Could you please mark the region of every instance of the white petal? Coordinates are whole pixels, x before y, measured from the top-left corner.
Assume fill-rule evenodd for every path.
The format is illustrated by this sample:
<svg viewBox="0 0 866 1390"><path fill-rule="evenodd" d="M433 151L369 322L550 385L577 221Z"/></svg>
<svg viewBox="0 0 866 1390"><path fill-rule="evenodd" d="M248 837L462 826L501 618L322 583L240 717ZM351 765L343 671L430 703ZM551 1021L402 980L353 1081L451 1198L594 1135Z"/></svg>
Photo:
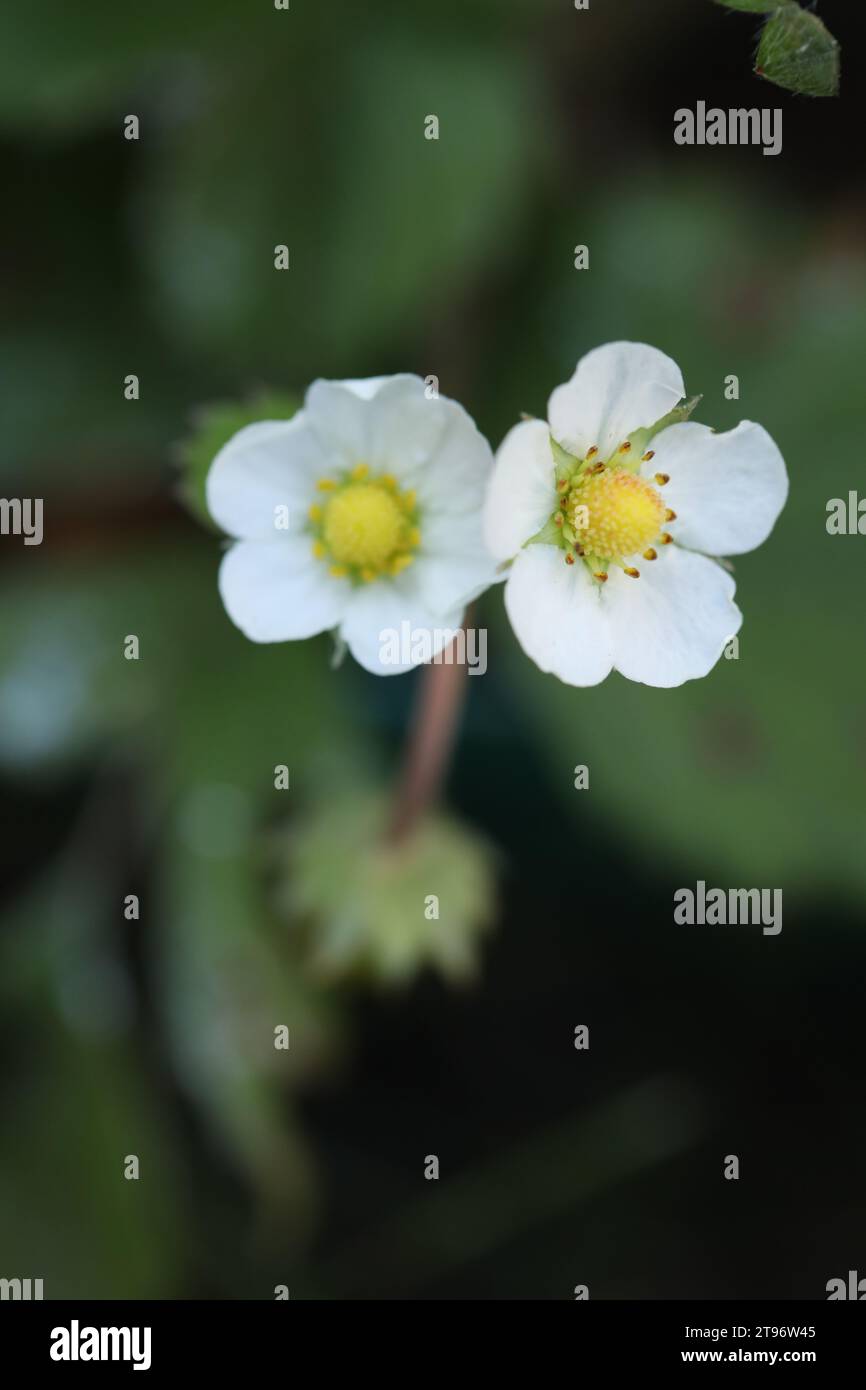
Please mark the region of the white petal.
<svg viewBox="0 0 866 1390"><path fill-rule="evenodd" d="M376 378L356 379L347 379L336 383L350 390L363 399L370 400L376 395L381 386L394 378L387 376L381 376Z"/></svg>
<svg viewBox="0 0 866 1390"><path fill-rule="evenodd" d="M497 580L497 565L484 546L478 509L470 509L460 514L441 514L422 517L421 530L421 546L412 569L412 576L425 603L435 612L448 611L458 606L463 607Z"/></svg>
<svg viewBox="0 0 866 1390"><path fill-rule="evenodd" d="M458 515L469 509L480 509L493 465L493 454L489 444L465 410L456 402L440 396L434 403L444 423L444 427L427 463L415 468L407 482L416 490L422 510L433 508L438 512Z"/></svg>
<svg viewBox="0 0 866 1390"><path fill-rule="evenodd" d="M598 446L601 459L606 459L635 430L652 425L670 411L684 396L685 388L681 372L675 362L657 349L644 344L617 342L598 347L581 359L571 380L554 391L549 401L548 416L553 435L565 448L581 457L593 446Z"/></svg>
<svg viewBox="0 0 866 1390"><path fill-rule="evenodd" d="M455 511L479 504L492 462L491 448L459 403L438 395L429 395L426 382L416 375L404 374L364 381L314 382L305 398L311 426L336 468L343 469L365 462L377 473L392 473L403 487L416 489L420 506Z"/></svg>
<svg viewBox="0 0 866 1390"><path fill-rule="evenodd" d="M498 450L484 505L483 517L484 539L491 554L499 560L511 559L527 540L538 532L556 508L555 473L548 426L544 421L532 420L523 422L512 428Z"/></svg>
<svg viewBox="0 0 866 1390"><path fill-rule="evenodd" d="M356 661L373 675L399 675L420 664L427 654L434 656L451 640L462 622L463 610L458 608L448 613L434 613L424 603L412 580L404 574L396 580L382 580L354 589L341 625L341 634ZM387 659L390 634L396 634L402 639L405 632L409 645L405 660L393 662ZM421 656L411 659L411 644L413 640L426 643Z"/></svg>
<svg viewBox="0 0 866 1390"><path fill-rule="evenodd" d="M657 561L640 563L641 578L633 579L613 567L603 596L603 606L611 624L614 646L614 667L628 678L652 686L669 688L706 675L716 663L728 641L738 632L743 617L733 600L735 585L730 575L714 561L672 544L660 549Z"/></svg>
<svg viewBox="0 0 866 1390"><path fill-rule="evenodd" d="M577 686L589 686L601 682L610 671L612 663L612 637L598 587L583 563L566 565L562 551L555 547L536 544L521 552L516 559L506 584L505 604L514 632L527 655L544 671L553 673L566 683Z"/></svg>
<svg viewBox="0 0 866 1390"><path fill-rule="evenodd" d="M277 507L289 507L290 530L296 530L306 518L308 508L315 495L315 483L327 470L327 460L302 411L289 421L264 421L243 428L231 438L215 456L206 480L206 495L208 508L215 521L230 535L243 538L274 539Z"/></svg>
<svg viewBox="0 0 866 1390"><path fill-rule="evenodd" d="M714 555L740 554L755 548L767 538L787 498L788 482L783 456L769 434L760 425L745 421L729 432L715 433L705 425L689 421L668 427L651 442L656 455L645 471L669 473L671 481L663 488L664 502L677 513L677 521L670 527L678 544Z"/></svg>
<svg viewBox="0 0 866 1390"><path fill-rule="evenodd" d="M346 469L363 462L378 472L390 472L401 478L429 458L446 428L447 420L436 408L438 401L426 399L424 383L418 376L400 375L366 381L316 381L309 389L306 400L311 426L336 468Z"/></svg>
<svg viewBox="0 0 866 1390"><path fill-rule="evenodd" d="M230 618L252 641L271 642L305 638L336 626L345 610L351 591L350 583L330 576L326 563L313 557L309 540L286 537L280 540L260 541L242 541L231 547L222 560L219 576L220 593Z"/></svg>

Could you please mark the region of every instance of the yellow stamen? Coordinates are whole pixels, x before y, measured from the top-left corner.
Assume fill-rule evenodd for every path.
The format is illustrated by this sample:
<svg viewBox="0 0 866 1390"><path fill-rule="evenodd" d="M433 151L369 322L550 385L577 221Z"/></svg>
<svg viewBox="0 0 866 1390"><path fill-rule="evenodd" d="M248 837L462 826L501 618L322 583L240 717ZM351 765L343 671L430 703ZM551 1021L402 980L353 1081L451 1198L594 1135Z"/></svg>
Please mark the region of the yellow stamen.
<svg viewBox="0 0 866 1390"><path fill-rule="evenodd" d="M567 515L574 530L579 531L582 545L589 554L608 559L618 559L642 552L658 536L664 517L664 506L658 493L650 483L625 469L607 469L602 473L586 472L580 476L569 494Z"/></svg>

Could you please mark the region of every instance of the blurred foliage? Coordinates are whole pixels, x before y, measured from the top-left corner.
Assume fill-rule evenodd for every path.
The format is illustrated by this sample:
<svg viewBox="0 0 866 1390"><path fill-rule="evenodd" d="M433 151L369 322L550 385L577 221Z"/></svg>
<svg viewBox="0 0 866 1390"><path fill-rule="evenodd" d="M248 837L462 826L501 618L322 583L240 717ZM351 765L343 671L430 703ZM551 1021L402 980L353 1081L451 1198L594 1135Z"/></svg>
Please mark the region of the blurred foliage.
<svg viewBox="0 0 866 1390"><path fill-rule="evenodd" d="M467 826L441 813L431 812L404 842L386 843L389 806L380 794L359 791L335 801L329 796L305 812L290 832L283 852L285 883L280 901L290 920L303 927L312 970L328 979L350 975L390 985L405 983L429 962L451 980L466 980L477 972L478 935L491 925L495 909L492 849Z"/></svg>

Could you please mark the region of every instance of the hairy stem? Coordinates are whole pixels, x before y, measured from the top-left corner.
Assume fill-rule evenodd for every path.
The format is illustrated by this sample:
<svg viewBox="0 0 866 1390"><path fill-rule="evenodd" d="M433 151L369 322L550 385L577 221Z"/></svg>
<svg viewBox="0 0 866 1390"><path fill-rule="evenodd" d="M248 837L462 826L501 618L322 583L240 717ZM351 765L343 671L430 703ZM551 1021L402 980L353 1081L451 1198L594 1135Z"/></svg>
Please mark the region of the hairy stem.
<svg viewBox="0 0 866 1390"><path fill-rule="evenodd" d="M396 792L388 834L389 844L400 844L408 838L425 812L436 799L447 771L456 738L461 710L466 694L467 669L465 663L442 662L443 652L439 660L424 668L407 741L402 768Z"/></svg>

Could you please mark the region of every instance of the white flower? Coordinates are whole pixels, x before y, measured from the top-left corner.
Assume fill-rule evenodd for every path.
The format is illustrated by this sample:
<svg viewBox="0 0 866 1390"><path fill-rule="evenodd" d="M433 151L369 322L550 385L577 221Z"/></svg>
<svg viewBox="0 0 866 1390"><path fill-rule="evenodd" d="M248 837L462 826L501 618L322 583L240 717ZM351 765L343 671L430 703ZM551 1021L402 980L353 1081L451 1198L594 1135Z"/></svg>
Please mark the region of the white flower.
<svg viewBox="0 0 866 1390"><path fill-rule="evenodd" d="M602 346L581 359L571 380L554 391L548 405L549 423L530 419L512 429L499 449L485 504L484 535L491 553L500 560L513 559L505 591L506 608L518 641L540 668L577 687L597 684L614 668L632 680L667 688L707 674L742 623L730 574L713 557L747 552L766 540L787 498L785 461L764 428L749 421L722 435L687 418L696 401L685 403L683 378L674 361L648 345L621 342Z"/></svg>
<svg viewBox="0 0 866 1390"><path fill-rule="evenodd" d="M465 606L495 579L495 565L482 543L481 506L493 459L489 445L459 404L431 393L418 376L402 375L358 381L314 382L303 407L290 421L266 421L241 429L216 455L207 478L207 505L216 522L236 540L222 560L218 587L230 618L251 639L260 643L300 639L335 628L361 666L379 675L408 670L415 661L393 664L393 642L383 660L383 634L409 623L414 632L431 632L433 656L459 627Z"/></svg>

